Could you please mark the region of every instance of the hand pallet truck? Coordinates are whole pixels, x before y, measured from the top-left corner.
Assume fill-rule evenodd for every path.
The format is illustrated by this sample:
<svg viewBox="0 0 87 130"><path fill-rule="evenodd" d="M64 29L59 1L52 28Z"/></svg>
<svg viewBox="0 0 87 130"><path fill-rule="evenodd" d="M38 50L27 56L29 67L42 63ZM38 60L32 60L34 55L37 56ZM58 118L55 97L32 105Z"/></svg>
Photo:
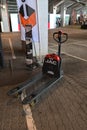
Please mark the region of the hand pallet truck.
<svg viewBox="0 0 87 130"><path fill-rule="evenodd" d="M40 96L42 95L50 89L54 84L60 80L63 76L61 68L61 55L60 57L61 51L61 44L67 41L68 37L68 34L66 33L61 32L63 31L60 31L53 33L53 37L54 39L58 44L58 54L47 54L44 59L43 68L42 66L42 71L41 73L36 75L31 79L25 82L19 86L15 88L14 88L6 93L9 95L21 94L23 90L24 90L31 87L31 85L35 84L36 82L40 80L47 75L51 76L51 79L48 81L43 85L39 87L40 88L36 90L31 93L30 93L23 99L22 103L24 104L28 104L32 105L36 104L39 100ZM64 40L62 40L62 38L64 35Z"/></svg>
<svg viewBox="0 0 87 130"><path fill-rule="evenodd" d="M29 95L25 97L22 102L24 104L30 104L32 106L36 104L39 100L42 95L46 92L57 82L63 77L61 69L61 55L60 57L61 51L61 44L65 42L66 42L67 38L68 40L68 35L66 33L62 33L62 31L57 31L59 32L55 32L53 35L54 40L57 42L58 42L58 52L57 56L56 54L47 54L45 57L42 69L42 73L44 74L48 74L52 75L52 76L51 80L47 82L43 85L40 86L40 89L36 90L33 92L29 94L27 94ZM65 40L62 40L62 35L66 36L65 37Z"/></svg>

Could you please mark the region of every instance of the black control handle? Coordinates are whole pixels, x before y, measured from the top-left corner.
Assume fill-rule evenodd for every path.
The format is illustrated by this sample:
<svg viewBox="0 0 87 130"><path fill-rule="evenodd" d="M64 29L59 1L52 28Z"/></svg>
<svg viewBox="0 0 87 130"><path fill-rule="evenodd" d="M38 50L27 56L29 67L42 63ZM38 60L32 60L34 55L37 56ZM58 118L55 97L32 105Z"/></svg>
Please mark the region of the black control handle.
<svg viewBox="0 0 87 130"><path fill-rule="evenodd" d="M59 32L54 32L53 34L53 38L56 42L61 43L63 43L67 41L68 39L68 34L66 33L61 32L63 31L57 31ZM62 39L63 34L65 36L64 40L62 40L63 38Z"/></svg>

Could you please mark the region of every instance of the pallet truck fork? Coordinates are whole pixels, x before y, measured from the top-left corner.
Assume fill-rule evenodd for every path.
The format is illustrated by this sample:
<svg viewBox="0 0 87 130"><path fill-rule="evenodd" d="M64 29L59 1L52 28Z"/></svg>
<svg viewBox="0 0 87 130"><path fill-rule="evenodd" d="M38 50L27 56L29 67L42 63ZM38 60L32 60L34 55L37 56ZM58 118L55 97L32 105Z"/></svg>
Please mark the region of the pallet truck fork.
<svg viewBox="0 0 87 130"><path fill-rule="evenodd" d="M35 82L39 80L43 77L42 73L38 73L40 74L34 76L34 77L29 80L26 81L22 83L16 87L8 91L7 94L9 96L20 95L24 89L28 88L29 87L35 83Z"/></svg>

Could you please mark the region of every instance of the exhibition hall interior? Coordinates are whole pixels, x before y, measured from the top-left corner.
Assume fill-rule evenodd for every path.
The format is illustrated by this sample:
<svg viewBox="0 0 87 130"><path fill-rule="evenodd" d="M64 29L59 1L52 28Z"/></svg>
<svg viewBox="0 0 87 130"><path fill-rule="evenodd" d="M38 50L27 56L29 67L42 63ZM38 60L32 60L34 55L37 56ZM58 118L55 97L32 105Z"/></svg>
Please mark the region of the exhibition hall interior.
<svg viewBox="0 0 87 130"><path fill-rule="evenodd" d="M0 0L0 130L87 130L87 0Z"/></svg>

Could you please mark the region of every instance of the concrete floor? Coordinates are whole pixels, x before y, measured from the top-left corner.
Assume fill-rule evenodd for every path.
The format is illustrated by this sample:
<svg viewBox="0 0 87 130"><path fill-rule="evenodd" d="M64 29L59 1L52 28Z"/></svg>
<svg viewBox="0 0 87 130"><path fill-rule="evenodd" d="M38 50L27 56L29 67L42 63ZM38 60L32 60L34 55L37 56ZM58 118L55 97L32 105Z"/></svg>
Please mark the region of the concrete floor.
<svg viewBox="0 0 87 130"><path fill-rule="evenodd" d="M54 87L47 93L43 96L41 97L41 101L36 105L32 108L31 108L33 116L37 130L87 130L87 30L82 30L78 28L70 27L72 28L61 28L64 32L68 33L69 37L68 41L64 44L62 46L62 67L64 72L64 76L59 83L56 83ZM35 71L31 72L27 70L23 61L24 59L20 57L19 56L19 60L14 61L13 66L13 72L12 74L8 66L4 69L0 71L0 123L0 130L27 130L26 122L24 113L23 112L22 103L21 105L20 100L16 100L11 97L8 97L6 93L7 93L7 91L15 86L21 82L25 81L39 71ZM49 30L49 52L57 52L57 43L55 43L52 37L52 33L58 30L56 29L51 29L53 30Z"/></svg>

